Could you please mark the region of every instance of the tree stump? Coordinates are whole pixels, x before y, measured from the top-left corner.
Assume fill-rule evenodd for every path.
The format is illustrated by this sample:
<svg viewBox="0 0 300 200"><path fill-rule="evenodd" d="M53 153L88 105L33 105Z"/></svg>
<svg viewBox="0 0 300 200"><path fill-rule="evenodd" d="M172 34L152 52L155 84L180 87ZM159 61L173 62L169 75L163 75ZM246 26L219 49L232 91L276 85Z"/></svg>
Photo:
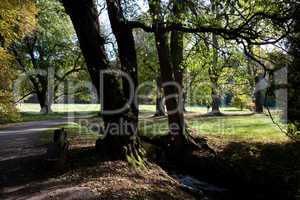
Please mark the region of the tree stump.
<svg viewBox="0 0 300 200"><path fill-rule="evenodd" d="M69 143L67 139L67 132L63 129L58 129L60 130L55 130L53 136L53 142L48 145L47 152L46 156L47 166L48 167L60 170L64 167L65 162L67 158L68 149L69 147Z"/></svg>

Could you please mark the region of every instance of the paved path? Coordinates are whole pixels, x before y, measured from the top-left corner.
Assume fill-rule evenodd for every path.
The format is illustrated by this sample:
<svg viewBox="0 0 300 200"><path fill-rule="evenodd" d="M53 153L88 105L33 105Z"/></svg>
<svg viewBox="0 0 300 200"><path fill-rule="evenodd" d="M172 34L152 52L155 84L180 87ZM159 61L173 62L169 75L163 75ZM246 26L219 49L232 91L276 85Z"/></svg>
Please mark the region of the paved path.
<svg viewBox="0 0 300 200"><path fill-rule="evenodd" d="M27 122L24 123L10 124L5 128L0 130L0 199L10 200L29 199L23 195L31 194L30 191L39 191L41 186L35 187L33 183L43 185L43 180L47 180L48 175L47 174L46 166L42 158L46 151L46 145L42 145L40 141L40 137L43 131L53 129L55 129L55 126L62 125L74 121L73 118L61 118L61 119Z"/></svg>
<svg viewBox="0 0 300 200"><path fill-rule="evenodd" d="M0 162L3 161L18 158L30 156L39 155L45 153L45 147L40 145L39 138L42 131L48 130L56 126L61 125L66 123L71 120L64 118L62 119L40 121L28 122L10 125L10 126L4 129L0 129Z"/></svg>

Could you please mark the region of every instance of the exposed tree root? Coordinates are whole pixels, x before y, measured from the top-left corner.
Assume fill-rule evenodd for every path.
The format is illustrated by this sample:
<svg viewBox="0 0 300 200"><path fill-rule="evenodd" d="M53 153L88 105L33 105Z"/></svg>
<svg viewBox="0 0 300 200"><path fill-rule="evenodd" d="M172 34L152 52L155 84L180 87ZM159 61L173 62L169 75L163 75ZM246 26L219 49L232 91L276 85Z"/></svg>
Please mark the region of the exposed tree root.
<svg viewBox="0 0 300 200"><path fill-rule="evenodd" d="M219 111L212 111L210 112L205 114L205 116L224 116L225 114Z"/></svg>
<svg viewBox="0 0 300 200"><path fill-rule="evenodd" d="M109 135L103 138L97 140L96 143L96 149L99 154L101 157L112 160L125 160L127 161L135 167L146 167L145 155L145 151L141 144L139 138L135 138L132 136Z"/></svg>
<svg viewBox="0 0 300 200"><path fill-rule="evenodd" d="M144 136L140 136L142 141L155 146L157 148L157 152L154 153L160 155L156 155L153 157L158 157L164 159L168 161L179 161L188 155L193 153L194 151L198 151L205 152L211 156L215 157L216 155L215 151L211 148L209 146L207 143L206 139L199 137L195 137L190 134L191 132L190 130L186 129L185 133L186 132L185 136L181 135L177 135L175 136L171 135L167 135L155 138L149 138Z"/></svg>

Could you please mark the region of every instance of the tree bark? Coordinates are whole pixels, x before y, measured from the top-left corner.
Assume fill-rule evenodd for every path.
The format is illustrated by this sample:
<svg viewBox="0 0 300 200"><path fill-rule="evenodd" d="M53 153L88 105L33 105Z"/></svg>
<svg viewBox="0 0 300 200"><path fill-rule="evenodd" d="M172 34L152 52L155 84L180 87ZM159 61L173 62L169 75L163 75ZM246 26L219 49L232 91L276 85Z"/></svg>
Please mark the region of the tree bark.
<svg viewBox="0 0 300 200"><path fill-rule="evenodd" d="M52 108L52 103L51 99L49 102L49 98L47 101L47 93L45 92L36 92L40 107L40 113L47 114L51 113L52 111L51 106Z"/></svg>
<svg viewBox="0 0 300 200"><path fill-rule="evenodd" d="M124 97L129 105L126 115L128 115L123 119L131 128L126 129L128 137L132 141L125 145L126 150L128 151L126 154L133 155L136 160L139 160L142 156L139 149L142 146L139 144L138 133L138 124L139 108L138 99L136 96L136 90L138 86L138 73L137 58L133 33L132 29L126 24L126 20L124 16L120 0L106 0L108 12L109 17L112 30L115 36L118 47L118 55L120 60L121 66L122 71L128 75L129 80L123 77L122 80L123 91ZM132 84L132 89L130 86L130 81ZM131 98L133 98L131 102L129 102Z"/></svg>
<svg viewBox="0 0 300 200"><path fill-rule="evenodd" d="M40 113L47 114L51 113L52 111L51 107L53 102L53 98L51 98L51 94L49 97L49 91L50 89L48 83L48 78L50 78L40 74L36 74L36 79L34 77L30 77L30 80L34 88L34 90L40 105ZM37 78L38 81L36 81Z"/></svg>
<svg viewBox="0 0 300 200"><path fill-rule="evenodd" d="M220 74L219 70L223 70L218 68L218 50L219 46L218 39L217 35L214 33L212 33L212 45L213 55L212 66L209 70L209 76L211 83L211 90L212 106L212 110L210 114L215 115L222 115L220 111L220 95L218 89L218 82ZM211 4L212 6L211 8L213 13L215 14L216 18L218 18L218 11L215 3L214 0L211 0Z"/></svg>
<svg viewBox="0 0 300 200"><path fill-rule="evenodd" d="M214 67L213 67L209 69L209 76L211 84L211 93L212 105L211 103L212 111L208 114L213 115L222 115L220 108L221 98L218 91L218 82L219 76L217 72L216 73Z"/></svg>
<svg viewBox="0 0 300 200"><path fill-rule="evenodd" d="M214 87L212 87L211 97L212 99L212 109L211 113L216 115L221 113L220 110L220 97L218 93Z"/></svg>
<svg viewBox="0 0 300 200"><path fill-rule="evenodd" d="M149 5L153 20L153 25L155 32L154 31L156 45L160 67L161 79L162 81L167 111L169 128L169 134L170 140L167 142L169 147L174 150L179 151L184 147L186 137L183 111L181 106L179 106L178 97L178 93L177 88L173 85L165 85L168 83L174 84L175 80L173 74L174 69L172 65L170 50L168 43L168 34L165 32L163 20L161 14L160 0L154 0L150 2L149 1Z"/></svg>
<svg viewBox="0 0 300 200"><path fill-rule="evenodd" d="M127 73L131 79L133 86L133 91L130 91L130 87L129 83L127 79L123 78L123 91L126 99L129 100L132 95L131 92L135 92L138 85L138 75L137 60L134 37L132 30L126 23L126 20L124 16L120 0L106 0L107 4L108 13L111 25L112 30L116 38L118 46L118 52L121 64L122 71ZM138 102L132 101L130 105L131 109L137 119L138 117Z"/></svg>
<svg viewBox="0 0 300 200"><path fill-rule="evenodd" d="M289 124L293 124L296 130L293 130L293 128L290 128L289 133L295 135L295 131L300 131L300 117L299 119L300 113L300 81L299 76L300 78L300 6L299 4L295 4L295 12L293 28L292 33L289 38L289 41L291 45L290 48L289 53L292 55L293 59L291 63L289 64L288 69L288 91L287 114L287 120Z"/></svg>
<svg viewBox="0 0 300 200"><path fill-rule="evenodd" d="M164 116L166 112L165 110L163 95L162 90L162 86L161 81L159 76L156 80L157 87L156 102L156 111L154 115L155 116Z"/></svg>
<svg viewBox="0 0 300 200"><path fill-rule="evenodd" d="M179 105L183 111L185 110L184 105L184 91L183 78L184 68L182 64L183 60L183 33L179 31L173 30L171 33L171 39L170 43L171 57L172 65L173 63L174 78L179 87L179 89L177 92L179 97L178 100ZM173 17L177 20L181 21L182 16L184 12L185 7L183 1L179 0L174 0L173 3L173 7L172 12L174 16Z"/></svg>
<svg viewBox="0 0 300 200"><path fill-rule="evenodd" d="M38 60L35 56L35 46L37 42L37 36L35 35L36 36L26 38L24 42L26 45L28 53L30 56L30 60L33 67L36 71L37 69L36 74L30 75L29 74L29 79L33 86L36 95L37 95L40 106L40 113L47 114L48 114L52 112L51 105L52 107L53 97L54 73L54 69L50 66L45 67L42 63L43 58L42 54L39 54L40 56ZM18 58L17 58L20 65L22 66L24 71L26 71L26 67L24 63ZM42 71L40 73L39 69L44 69L46 68L47 70L44 75ZM19 57L18 56L17 50L14 50L15 57Z"/></svg>
<svg viewBox="0 0 300 200"><path fill-rule="evenodd" d="M260 81L261 81L261 77L260 75L256 77L255 76L255 80L256 88L254 94L255 101L254 99L255 105L255 112L258 113L263 113L264 96L263 91L261 90L257 87Z"/></svg>
<svg viewBox="0 0 300 200"><path fill-rule="evenodd" d="M80 46L86 62L91 79L98 93L101 97L102 116L104 123L105 138L102 140L98 140L96 146L102 155L112 158L123 159L130 153L134 154L131 149L137 141L133 134L136 132L135 127L131 127L127 122L136 122L137 120L136 116L131 114L130 111L137 112L132 109L126 109L121 112L113 113L108 111L114 111L123 107L127 102L126 98L128 94L126 86L124 87L125 95L123 92L115 76L111 74L104 74L102 83L105 85L100 85L100 73L111 68L109 61L108 61L104 46L105 42L104 38L100 34L101 31L98 19L98 14L94 0L62 0L64 6L67 12L70 16L78 38L80 43ZM137 73L132 71L130 74L131 77L133 73ZM122 46L118 48L122 49Z"/></svg>

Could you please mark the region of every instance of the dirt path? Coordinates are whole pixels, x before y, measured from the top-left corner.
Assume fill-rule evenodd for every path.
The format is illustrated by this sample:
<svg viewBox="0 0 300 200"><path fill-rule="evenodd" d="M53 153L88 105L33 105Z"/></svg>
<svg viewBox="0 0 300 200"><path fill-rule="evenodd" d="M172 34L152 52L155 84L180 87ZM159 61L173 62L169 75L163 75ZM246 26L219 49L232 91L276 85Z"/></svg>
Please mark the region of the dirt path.
<svg viewBox="0 0 300 200"><path fill-rule="evenodd" d="M3 161L19 158L38 155L45 153L45 147L42 147L39 143L39 137L42 131L48 130L55 126L64 124L71 120L66 118L64 119L50 120L29 122L11 125L7 128L0 130L0 162Z"/></svg>
<svg viewBox="0 0 300 200"><path fill-rule="evenodd" d="M50 120L27 122L23 123L9 124L5 129L0 129L0 199L7 199L5 198L1 198L1 195L5 193L8 194L16 190L21 190L21 188L25 187L27 183L37 179L41 176L44 176L44 172L41 166L43 166L41 162L43 160L42 158L46 151L46 146L40 143L40 136L42 132L50 129L56 126L68 123L74 121L71 119L64 118L60 119ZM12 199L17 199L13 197Z"/></svg>
<svg viewBox="0 0 300 200"><path fill-rule="evenodd" d="M64 168L60 170L54 170L48 167L47 164L43 158L46 148L39 143L39 137L42 131L58 125L64 124L69 121L65 119L60 120L54 120L34 122L13 125L8 128L0 130L0 199L7 200L40 200L63 199L75 200L113 199L117 200L126 199L176 199L195 199L191 194L184 191L181 187L179 183L169 177L162 169L155 165L151 165L148 170L135 170L129 166L127 162L117 161L101 161L94 147L76 148L69 150L68 162Z"/></svg>

